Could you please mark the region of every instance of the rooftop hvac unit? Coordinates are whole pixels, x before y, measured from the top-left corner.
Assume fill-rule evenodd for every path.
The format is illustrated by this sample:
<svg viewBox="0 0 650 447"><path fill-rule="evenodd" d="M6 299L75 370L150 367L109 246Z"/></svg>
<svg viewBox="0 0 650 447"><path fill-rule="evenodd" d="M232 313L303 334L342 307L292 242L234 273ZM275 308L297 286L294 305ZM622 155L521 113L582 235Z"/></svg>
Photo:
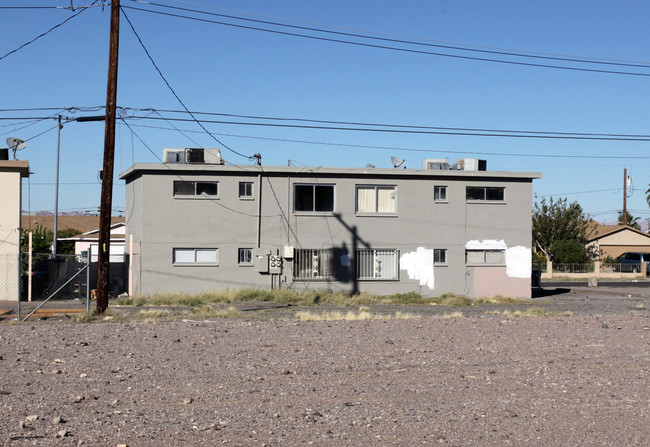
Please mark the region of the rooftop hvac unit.
<svg viewBox="0 0 650 447"><path fill-rule="evenodd" d="M487 171L487 161L485 160L469 158L464 158L456 161L455 165L459 169L467 171Z"/></svg>
<svg viewBox="0 0 650 447"><path fill-rule="evenodd" d="M428 170L448 170L449 166L448 158L442 159L423 159L423 169Z"/></svg>
<svg viewBox="0 0 650 447"><path fill-rule="evenodd" d="M205 149L201 148L185 148L185 157L186 163L216 164L224 164L221 155L220 149L216 148Z"/></svg>
<svg viewBox="0 0 650 447"><path fill-rule="evenodd" d="M185 163L185 151L181 149L164 149L163 156L163 163Z"/></svg>

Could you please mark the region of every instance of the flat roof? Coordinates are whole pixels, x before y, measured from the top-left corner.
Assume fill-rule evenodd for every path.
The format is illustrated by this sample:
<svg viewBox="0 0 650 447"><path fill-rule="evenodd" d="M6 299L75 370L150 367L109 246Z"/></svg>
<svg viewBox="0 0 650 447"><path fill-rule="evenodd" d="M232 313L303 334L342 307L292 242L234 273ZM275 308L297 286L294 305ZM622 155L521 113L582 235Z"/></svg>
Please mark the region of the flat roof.
<svg viewBox="0 0 650 447"><path fill-rule="evenodd" d="M456 177L526 179L537 179L542 178L542 173L538 172L481 171L459 170L436 170L392 168L354 168L277 166L237 165L227 165L198 163L194 164L168 163L136 163L118 175L120 179L127 179L132 176L143 172L159 174L167 172L172 173L182 172L188 174L221 173L253 174L306 176L313 175L350 176L423 177Z"/></svg>
<svg viewBox="0 0 650 447"><path fill-rule="evenodd" d="M0 160L0 171L9 172L19 172L22 177L29 177L29 166L28 161L10 160Z"/></svg>

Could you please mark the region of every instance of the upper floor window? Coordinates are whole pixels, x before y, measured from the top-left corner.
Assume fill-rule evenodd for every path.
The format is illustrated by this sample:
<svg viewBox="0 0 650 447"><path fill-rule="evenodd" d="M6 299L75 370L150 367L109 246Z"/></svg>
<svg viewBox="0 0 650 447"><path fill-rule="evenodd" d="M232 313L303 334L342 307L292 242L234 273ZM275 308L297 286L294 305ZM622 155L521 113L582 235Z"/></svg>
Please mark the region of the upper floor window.
<svg viewBox="0 0 650 447"><path fill-rule="evenodd" d="M434 186L434 201L439 202L446 202L447 200L447 186Z"/></svg>
<svg viewBox="0 0 650 447"><path fill-rule="evenodd" d="M466 200L470 201L475 200L500 201L504 201L504 187L472 187L468 186L466 189Z"/></svg>
<svg viewBox="0 0 650 447"><path fill-rule="evenodd" d="M294 211L299 212L334 212L334 185L312 184L294 184Z"/></svg>
<svg viewBox="0 0 650 447"><path fill-rule="evenodd" d="M203 264L209 264L218 265L218 249L214 248L173 248L173 264L176 265Z"/></svg>
<svg viewBox="0 0 650 447"><path fill-rule="evenodd" d="M187 181L174 181L174 196L199 196L218 197L218 182Z"/></svg>
<svg viewBox="0 0 650 447"><path fill-rule="evenodd" d="M357 186L357 213L396 213L396 186Z"/></svg>
<svg viewBox="0 0 650 447"><path fill-rule="evenodd" d="M253 182L239 182L239 197L242 198L252 198L253 196Z"/></svg>

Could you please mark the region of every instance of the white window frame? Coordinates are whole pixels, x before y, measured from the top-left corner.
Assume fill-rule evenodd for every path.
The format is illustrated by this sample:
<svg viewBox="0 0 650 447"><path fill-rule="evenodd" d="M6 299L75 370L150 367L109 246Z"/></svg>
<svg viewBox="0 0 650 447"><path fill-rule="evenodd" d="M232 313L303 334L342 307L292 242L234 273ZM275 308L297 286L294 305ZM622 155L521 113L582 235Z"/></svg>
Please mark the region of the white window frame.
<svg viewBox="0 0 650 447"><path fill-rule="evenodd" d="M434 202L439 203L448 203L447 193L448 191L448 186L446 185L434 185ZM444 198L436 198L436 195L437 191L443 191L444 193Z"/></svg>
<svg viewBox="0 0 650 447"><path fill-rule="evenodd" d="M356 185L355 192L356 190L356 198L355 202L356 206L355 210L358 215L397 215L397 185L384 185L362 184L360 185ZM359 193L361 189L368 190L374 190L374 202L373 200L374 210L370 211L360 211L360 197ZM380 201L380 190L392 191L393 198L392 203L393 207L393 211L379 211Z"/></svg>
<svg viewBox="0 0 650 447"><path fill-rule="evenodd" d="M466 249L465 255L466 259L466 265L487 266L505 266L505 249ZM472 258L470 262L470 257Z"/></svg>
<svg viewBox="0 0 650 447"><path fill-rule="evenodd" d="M355 255L355 278L359 280L390 281L394 281L399 280L399 250L395 249L357 249ZM368 274L372 269L372 275ZM387 266L386 264L387 259L389 261Z"/></svg>
<svg viewBox="0 0 650 447"><path fill-rule="evenodd" d="M197 198L218 199L220 190L219 183L218 181L208 181L178 180L173 181L173 197L178 199L179 198ZM217 193L213 195L210 195L202 193L198 193L199 189L199 184L207 184L216 186L217 189ZM193 194L184 194L176 192L176 185L180 183L188 184L192 184Z"/></svg>
<svg viewBox="0 0 650 447"><path fill-rule="evenodd" d="M495 186L466 186L466 201L474 203L477 202L484 203L482 202L499 203L505 203L505 187ZM501 190L502 199L494 199L488 198L488 189ZM469 198L468 195L470 189L483 190L482 198Z"/></svg>
<svg viewBox="0 0 650 447"><path fill-rule="evenodd" d="M335 279L334 249L297 249L294 251L293 266L293 279L297 281L308 280L306 281L319 280L330 280Z"/></svg>
<svg viewBox="0 0 650 447"><path fill-rule="evenodd" d="M251 248L239 248L238 251L238 265L241 266L252 266L253 264L253 249Z"/></svg>
<svg viewBox="0 0 650 447"><path fill-rule="evenodd" d="M218 266L219 257L217 248L200 248L182 247L172 248L172 264L175 266ZM182 256L182 260L178 259Z"/></svg>
<svg viewBox="0 0 650 447"><path fill-rule="evenodd" d="M327 183L323 184L319 183L294 183L293 188L293 209L295 214L313 215L314 214L320 215L327 214L332 214L336 208L336 185L332 183ZM297 200L296 193L296 188L308 186L312 188L312 205L311 210L296 210L296 204ZM332 210L316 210L316 188L331 188L332 192Z"/></svg>
<svg viewBox="0 0 650 447"><path fill-rule="evenodd" d="M239 196L239 199L244 200L250 200L254 198L254 182L246 181L240 181L239 184L239 188L238 192ZM244 194L242 194L242 185L244 188ZM250 188L250 194L246 194L249 192L248 189L249 186Z"/></svg>

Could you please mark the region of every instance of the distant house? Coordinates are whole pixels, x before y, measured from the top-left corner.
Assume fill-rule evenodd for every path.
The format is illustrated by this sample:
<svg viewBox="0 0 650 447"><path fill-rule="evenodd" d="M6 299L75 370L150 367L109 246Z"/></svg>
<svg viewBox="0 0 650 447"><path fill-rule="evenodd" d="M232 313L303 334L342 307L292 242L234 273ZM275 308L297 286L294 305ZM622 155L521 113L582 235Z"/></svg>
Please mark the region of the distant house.
<svg viewBox="0 0 650 447"><path fill-rule="evenodd" d="M596 253L600 254L600 259L604 259L608 256L615 258L626 252L650 252L650 235L629 226L617 225L606 225L596 224L593 228L589 236L588 247L593 247Z"/></svg>
<svg viewBox="0 0 650 447"><path fill-rule="evenodd" d="M97 262L98 251L99 229L93 229L93 230L85 232L76 236L58 240L75 241L75 254L80 256L85 255L91 250L91 262ZM126 224L123 222L117 222L110 226L110 262L123 262L125 247L125 228Z"/></svg>
<svg viewBox="0 0 650 447"><path fill-rule="evenodd" d="M495 296L531 297L531 211L533 179L541 178L541 173L488 172L484 161L465 159L453 168L439 160L423 163L423 169L236 166L223 164L217 151L206 149L166 150L163 164L135 164L119 176L126 181L127 237L134 237L131 262L133 293L147 294L177 291L192 293L222 289L257 288L327 289L354 293L363 291L383 295L417 292L425 296L437 296L448 292L475 297Z"/></svg>
<svg viewBox="0 0 650 447"><path fill-rule="evenodd" d="M27 161L7 160L0 160L0 300L6 300L17 301L19 296L21 224L20 217L21 213L22 179L29 176L29 166Z"/></svg>

